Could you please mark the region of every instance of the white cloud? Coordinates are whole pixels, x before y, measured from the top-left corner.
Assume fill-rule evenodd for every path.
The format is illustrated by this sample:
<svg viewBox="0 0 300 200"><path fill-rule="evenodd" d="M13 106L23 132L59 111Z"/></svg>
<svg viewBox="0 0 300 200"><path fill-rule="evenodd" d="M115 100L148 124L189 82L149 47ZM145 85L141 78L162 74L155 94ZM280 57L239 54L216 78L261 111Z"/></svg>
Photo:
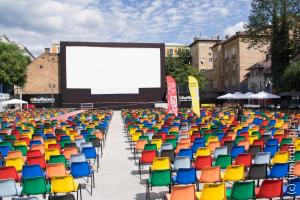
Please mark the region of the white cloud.
<svg viewBox="0 0 300 200"><path fill-rule="evenodd" d="M0 33L4 33L11 39L23 44L37 56L44 49L41 47L49 47L51 43L54 39L60 41L71 41L130 42L177 42L186 44L192 42L195 33L199 34L200 32L204 35L211 35L220 34L228 24L233 24L240 21L245 21L245 15L240 19L237 14L246 12L244 7L248 8L249 0L230 1L222 0L207 1L205 0L170 0L166 1L162 0L98 0L36 0L24 1L0 0ZM226 28L225 32L235 33L236 26Z"/></svg>
<svg viewBox="0 0 300 200"><path fill-rule="evenodd" d="M239 22L235 24L235 25L227 27L224 31L224 35L232 36L233 35L237 32L239 31L243 31L245 30L244 27L245 22Z"/></svg>

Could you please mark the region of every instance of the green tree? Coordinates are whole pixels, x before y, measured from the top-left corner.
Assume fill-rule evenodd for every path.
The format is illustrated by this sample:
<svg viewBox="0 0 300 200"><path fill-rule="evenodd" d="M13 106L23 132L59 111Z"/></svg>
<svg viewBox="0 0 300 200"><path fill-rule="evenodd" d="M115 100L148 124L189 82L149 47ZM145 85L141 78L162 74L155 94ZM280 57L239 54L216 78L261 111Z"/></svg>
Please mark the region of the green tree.
<svg viewBox="0 0 300 200"><path fill-rule="evenodd" d="M270 45L269 51L271 55L273 84L275 90L280 90L284 84L283 85L282 75L289 64L291 59L300 52L299 46L300 32L300 14L299 16L300 10L299 1L295 0L252 0L252 9L249 18L249 22L246 26L247 31L246 31L249 36L247 39L251 47L260 47L264 45Z"/></svg>
<svg viewBox="0 0 300 200"><path fill-rule="evenodd" d="M166 58L166 75L169 75L173 77L180 86L187 86L188 84L188 76L194 76L198 81L200 90L204 88L206 83L206 81L205 77L203 73L199 72L199 70L191 65L191 59L190 51L187 49L179 49L177 54L179 55L174 57L170 56L169 54Z"/></svg>
<svg viewBox="0 0 300 200"><path fill-rule="evenodd" d="M291 91L293 90L300 91L300 61L293 63L289 66L288 66L283 75L283 78L285 85L284 85L287 90Z"/></svg>
<svg viewBox="0 0 300 200"><path fill-rule="evenodd" d="M14 86L14 85L18 86L23 87L26 81L26 66L30 63L30 59L29 57L24 55L22 50L15 44L6 43L0 42L0 83L6 85Z"/></svg>

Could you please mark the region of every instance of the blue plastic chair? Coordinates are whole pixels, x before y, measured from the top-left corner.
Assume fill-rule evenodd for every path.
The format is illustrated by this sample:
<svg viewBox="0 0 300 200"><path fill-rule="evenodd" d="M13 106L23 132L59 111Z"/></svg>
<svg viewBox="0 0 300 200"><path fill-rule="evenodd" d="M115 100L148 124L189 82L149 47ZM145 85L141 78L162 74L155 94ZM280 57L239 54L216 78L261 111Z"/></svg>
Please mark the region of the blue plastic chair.
<svg viewBox="0 0 300 200"><path fill-rule="evenodd" d="M300 196L300 178L294 178L296 179L291 179L288 183L288 185L283 187L284 196L290 196L294 197L294 199L298 196Z"/></svg>
<svg viewBox="0 0 300 200"><path fill-rule="evenodd" d="M278 163L274 164L268 176L270 178L282 178L286 177L289 171L289 163Z"/></svg>
<svg viewBox="0 0 300 200"><path fill-rule="evenodd" d="M22 178L27 178L40 177L44 177L45 175L41 167L39 166L41 165L24 165L22 171Z"/></svg>
<svg viewBox="0 0 300 200"><path fill-rule="evenodd" d="M179 154L178 152L178 156L187 156L191 159L189 160L193 160L193 153L192 149L188 148L190 149L180 149Z"/></svg>
<svg viewBox="0 0 300 200"><path fill-rule="evenodd" d="M8 152L11 150L10 146L0 146L0 153L1 153L3 157L7 157Z"/></svg>
<svg viewBox="0 0 300 200"><path fill-rule="evenodd" d="M194 141L194 143L205 143L205 138L195 138Z"/></svg>
<svg viewBox="0 0 300 200"><path fill-rule="evenodd" d="M181 168L177 170L176 176L173 177L174 184L195 184L197 182L196 169L194 168Z"/></svg>
<svg viewBox="0 0 300 200"><path fill-rule="evenodd" d="M95 187L94 173L90 166L88 162L72 162L70 168L70 173L75 179L87 177L87 182L91 177L91 196L92 194L92 188Z"/></svg>
<svg viewBox="0 0 300 200"><path fill-rule="evenodd" d="M197 143L194 142L192 146L192 152L195 153L196 153L198 148L203 147L205 147L205 142Z"/></svg>
<svg viewBox="0 0 300 200"><path fill-rule="evenodd" d="M97 170L98 172L99 164L99 155L98 155L95 147L83 147L82 149L82 153L85 155L86 159L94 159L94 165L97 160Z"/></svg>
<svg viewBox="0 0 300 200"><path fill-rule="evenodd" d="M278 139L269 139L266 144L267 145L274 145L278 146Z"/></svg>
<svg viewBox="0 0 300 200"><path fill-rule="evenodd" d="M32 145L41 144L43 143L39 140L33 140L31 141L30 142L30 147L32 147Z"/></svg>
<svg viewBox="0 0 300 200"><path fill-rule="evenodd" d="M273 157L274 157L275 154L278 150L278 146L276 145L266 145L265 149L264 147L264 152L269 152L272 158Z"/></svg>
<svg viewBox="0 0 300 200"><path fill-rule="evenodd" d="M231 154L232 158L236 158L239 154L241 154L245 152L245 147L243 146L234 146L231 151Z"/></svg>

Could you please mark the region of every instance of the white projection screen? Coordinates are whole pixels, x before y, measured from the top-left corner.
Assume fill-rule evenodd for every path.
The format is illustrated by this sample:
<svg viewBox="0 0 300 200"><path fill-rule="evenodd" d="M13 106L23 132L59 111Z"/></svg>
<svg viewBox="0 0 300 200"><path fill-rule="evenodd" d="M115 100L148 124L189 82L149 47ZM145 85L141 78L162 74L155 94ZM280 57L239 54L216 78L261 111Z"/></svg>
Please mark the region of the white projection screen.
<svg viewBox="0 0 300 200"><path fill-rule="evenodd" d="M150 102L162 100L164 93L164 44L158 43L102 43L80 42L61 42L61 99L62 103L82 103L86 102L99 103L113 103L113 104L125 102L131 103L134 102Z"/></svg>

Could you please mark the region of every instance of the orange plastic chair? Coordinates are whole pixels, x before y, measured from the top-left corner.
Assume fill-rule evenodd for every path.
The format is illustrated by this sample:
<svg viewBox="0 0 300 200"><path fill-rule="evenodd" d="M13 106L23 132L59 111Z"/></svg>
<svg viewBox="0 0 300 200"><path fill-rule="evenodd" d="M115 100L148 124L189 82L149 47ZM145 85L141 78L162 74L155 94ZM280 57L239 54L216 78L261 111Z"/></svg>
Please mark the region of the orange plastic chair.
<svg viewBox="0 0 300 200"><path fill-rule="evenodd" d="M71 156L71 155L76 154L78 154L78 149L75 147L69 147L71 148L66 148L63 150L63 154L67 160L70 160Z"/></svg>
<svg viewBox="0 0 300 200"><path fill-rule="evenodd" d="M39 150L43 156L45 153L45 148L44 144L34 144L36 145L32 145L30 149L33 150Z"/></svg>
<svg viewBox="0 0 300 200"><path fill-rule="evenodd" d="M165 199L168 200L195 200L197 199L195 193L195 186L193 185L176 185L174 186L173 186L171 194L166 194Z"/></svg>
<svg viewBox="0 0 300 200"><path fill-rule="evenodd" d="M23 155L21 151L19 150L15 150L13 151L9 151L7 155L7 158L23 158Z"/></svg>
<svg viewBox="0 0 300 200"><path fill-rule="evenodd" d="M181 148L182 149L186 149L190 148L190 143L178 143L176 148L175 153L178 154Z"/></svg>
<svg viewBox="0 0 300 200"><path fill-rule="evenodd" d="M199 182L202 183L209 183L220 182L221 180L221 170L220 166L215 166L211 167L204 167L202 170L200 177L198 177Z"/></svg>
<svg viewBox="0 0 300 200"><path fill-rule="evenodd" d="M248 151L250 145L250 141L248 140L242 140L238 142L238 146L244 146L246 151Z"/></svg>
<svg viewBox="0 0 300 200"><path fill-rule="evenodd" d="M209 147L210 152L214 152L217 147L220 147L220 142L218 141L213 141L208 144L208 149Z"/></svg>
<svg viewBox="0 0 300 200"><path fill-rule="evenodd" d="M46 172L47 178L50 178L58 176L64 176L68 174L66 170L65 165L64 163L50 163L52 164L47 164L46 168Z"/></svg>

